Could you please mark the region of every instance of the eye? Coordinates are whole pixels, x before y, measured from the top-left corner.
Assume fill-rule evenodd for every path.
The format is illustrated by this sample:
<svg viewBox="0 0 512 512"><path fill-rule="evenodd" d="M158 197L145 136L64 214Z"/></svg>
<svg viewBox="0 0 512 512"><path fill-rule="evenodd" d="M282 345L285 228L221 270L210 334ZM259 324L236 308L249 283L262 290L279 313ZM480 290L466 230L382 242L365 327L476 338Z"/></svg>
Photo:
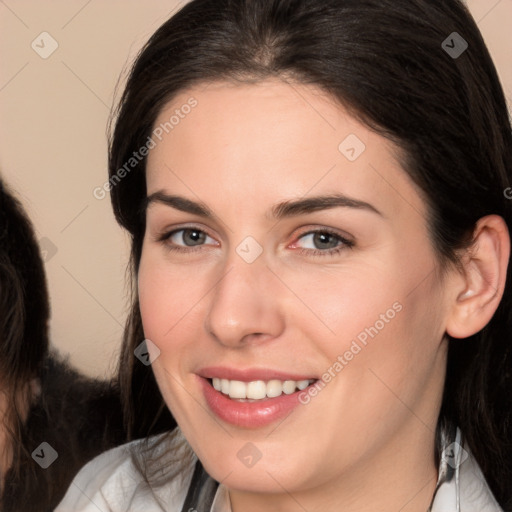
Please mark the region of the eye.
<svg viewBox="0 0 512 512"><path fill-rule="evenodd" d="M197 247L198 248L206 243L215 245L218 243L205 232L197 228L189 227L191 228L183 228L166 233L159 237L159 241L164 242L168 249L172 250L185 252L193 250Z"/></svg>
<svg viewBox="0 0 512 512"><path fill-rule="evenodd" d="M297 242L292 245L293 248L297 247L301 253L312 255L322 255L320 256L337 254L343 250L351 248L354 246L354 242L348 240L337 233L326 229L320 229L322 230L310 231L305 233L299 237Z"/></svg>
<svg viewBox="0 0 512 512"><path fill-rule="evenodd" d="M291 247L298 250L300 254L317 256L334 255L346 249L351 248L356 244L337 233L326 229L321 229L303 233ZM201 229L193 227L188 227L175 230L162 234L158 240L165 244L166 248L171 251L182 252L193 252L200 249L204 245L218 245L218 242Z"/></svg>

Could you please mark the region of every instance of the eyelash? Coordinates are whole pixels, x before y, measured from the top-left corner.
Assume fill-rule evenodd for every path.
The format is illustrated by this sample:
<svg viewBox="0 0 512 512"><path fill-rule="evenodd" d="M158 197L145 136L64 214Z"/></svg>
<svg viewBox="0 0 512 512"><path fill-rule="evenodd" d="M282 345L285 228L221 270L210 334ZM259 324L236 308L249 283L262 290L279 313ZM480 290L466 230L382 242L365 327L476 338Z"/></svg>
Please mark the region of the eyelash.
<svg viewBox="0 0 512 512"><path fill-rule="evenodd" d="M298 254L302 255L318 257L333 256L339 255L345 250L353 248L355 244L337 233L333 231L324 228L324 229L313 230L307 231L301 234L298 238L299 240L307 235L316 234L316 233L327 234L332 236L336 238L341 244L333 248L324 250L316 249L306 249L300 248L296 249Z"/></svg>
<svg viewBox="0 0 512 512"><path fill-rule="evenodd" d="M339 234L327 228L323 228L323 229L311 230L301 233L297 239L299 240L307 235L319 233L330 235L338 239L341 244L339 246L329 249L324 250L316 249L305 249L301 248L297 249L298 254L302 255L318 257L332 256L339 255L342 251L353 248L355 243L343 237ZM168 244L168 241L172 236L179 232L188 230L200 232L210 236L207 232L201 229L192 226L188 227L185 227L161 234L158 238L158 242L164 243L166 247L170 252L189 253L194 253L198 251L203 247L202 245L185 248L181 246Z"/></svg>

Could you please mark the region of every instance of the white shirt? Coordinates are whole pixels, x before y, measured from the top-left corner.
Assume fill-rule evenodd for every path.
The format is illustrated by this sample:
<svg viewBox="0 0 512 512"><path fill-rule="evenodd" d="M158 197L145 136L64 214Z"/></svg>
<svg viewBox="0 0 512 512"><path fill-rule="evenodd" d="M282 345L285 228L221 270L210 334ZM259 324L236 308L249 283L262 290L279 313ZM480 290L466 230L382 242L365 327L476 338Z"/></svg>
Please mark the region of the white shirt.
<svg viewBox="0 0 512 512"><path fill-rule="evenodd" d="M134 449L140 448L142 441L138 440L113 449L98 456L84 467L74 479L63 500L54 512L182 512L183 507L196 464L197 459L194 455L181 475L167 480L164 485L154 486L149 485L133 462L132 455ZM457 429L450 435L443 433L442 451L437 488L429 512L503 512L497 503L490 490L477 463L467 448L461 447L461 431ZM209 512L232 512L227 488L220 483L214 492L213 502ZM174 447L166 437L159 446L157 454L173 453ZM190 507L186 512L196 512L196 507ZM179 431L177 438L182 435ZM213 480L209 478L210 485ZM158 436L153 439L163 438Z"/></svg>

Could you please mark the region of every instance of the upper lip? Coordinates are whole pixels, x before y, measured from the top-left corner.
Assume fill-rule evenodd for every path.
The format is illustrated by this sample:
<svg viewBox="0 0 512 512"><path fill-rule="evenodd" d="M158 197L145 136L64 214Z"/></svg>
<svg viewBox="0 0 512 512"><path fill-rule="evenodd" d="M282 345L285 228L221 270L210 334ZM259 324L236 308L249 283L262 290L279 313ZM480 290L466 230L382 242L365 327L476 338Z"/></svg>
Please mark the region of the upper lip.
<svg viewBox="0 0 512 512"><path fill-rule="evenodd" d="M284 371L267 368L248 368L244 369L221 366L208 366L200 369L197 373L200 376L207 379L217 378L247 382L262 380L262 381L277 380L285 381L288 380L300 381L305 380L316 380L316 378L310 375L294 373L289 373Z"/></svg>

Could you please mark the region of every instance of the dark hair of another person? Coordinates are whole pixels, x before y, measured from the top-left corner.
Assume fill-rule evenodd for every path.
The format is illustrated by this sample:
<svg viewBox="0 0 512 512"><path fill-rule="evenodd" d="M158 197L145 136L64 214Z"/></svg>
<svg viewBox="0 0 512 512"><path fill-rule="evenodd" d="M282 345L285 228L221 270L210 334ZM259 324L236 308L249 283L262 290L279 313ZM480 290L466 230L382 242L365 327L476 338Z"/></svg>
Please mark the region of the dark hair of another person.
<svg viewBox="0 0 512 512"><path fill-rule="evenodd" d="M4 482L0 492L0 511L5 512L51 512L62 499L74 476L85 463L101 452L126 441L119 392L115 382L97 380L83 376L54 352L49 351L48 327L50 311L49 300L44 266L33 228L21 205L6 188L0 178L0 371L1 389L8 394L8 412L1 428L7 429L7 442L12 452L12 463L4 476ZM49 443L59 456L47 469L42 469L31 455L44 442ZM32 380L37 381L40 392L34 397L28 384Z"/></svg>
<svg viewBox="0 0 512 512"><path fill-rule="evenodd" d="M8 437L16 456L22 448L20 441L22 426L20 406L29 399L29 384L31 380L39 378L42 365L49 349L48 328L50 310L44 266L31 224L22 207L0 180L0 385L3 392L7 394L7 410L5 420Z"/></svg>
<svg viewBox="0 0 512 512"><path fill-rule="evenodd" d="M453 265L458 266L458 250L470 248L474 226L480 218L493 213L502 216L512 230L512 202L504 198L504 190L512 184L512 133L506 102L495 68L475 21L460 0L323 0L317 3L304 0L193 0L158 29L140 53L133 66L115 116L110 143L109 171L112 182L111 198L117 221L132 234L132 274L137 275L145 229L145 158L119 181L116 173L150 137L158 114L177 94L195 85L216 81L251 83L273 78L317 86L343 105L353 116L400 148L402 168L418 187L428 207L429 234L442 271ZM461 429L495 496L505 509L512 509L512 376L512 285L509 265L503 299L491 321L478 333L463 340L449 338L447 377L436 435L445 421L457 424ZM142 401L154 410L165 410L151 370L134 361L133 350L144 337L135 289L131 317L125 332L120 379L127 418L145 413L134 406ZM455 31L469 43L466 51L454 59L441 45Z"/></svg>

